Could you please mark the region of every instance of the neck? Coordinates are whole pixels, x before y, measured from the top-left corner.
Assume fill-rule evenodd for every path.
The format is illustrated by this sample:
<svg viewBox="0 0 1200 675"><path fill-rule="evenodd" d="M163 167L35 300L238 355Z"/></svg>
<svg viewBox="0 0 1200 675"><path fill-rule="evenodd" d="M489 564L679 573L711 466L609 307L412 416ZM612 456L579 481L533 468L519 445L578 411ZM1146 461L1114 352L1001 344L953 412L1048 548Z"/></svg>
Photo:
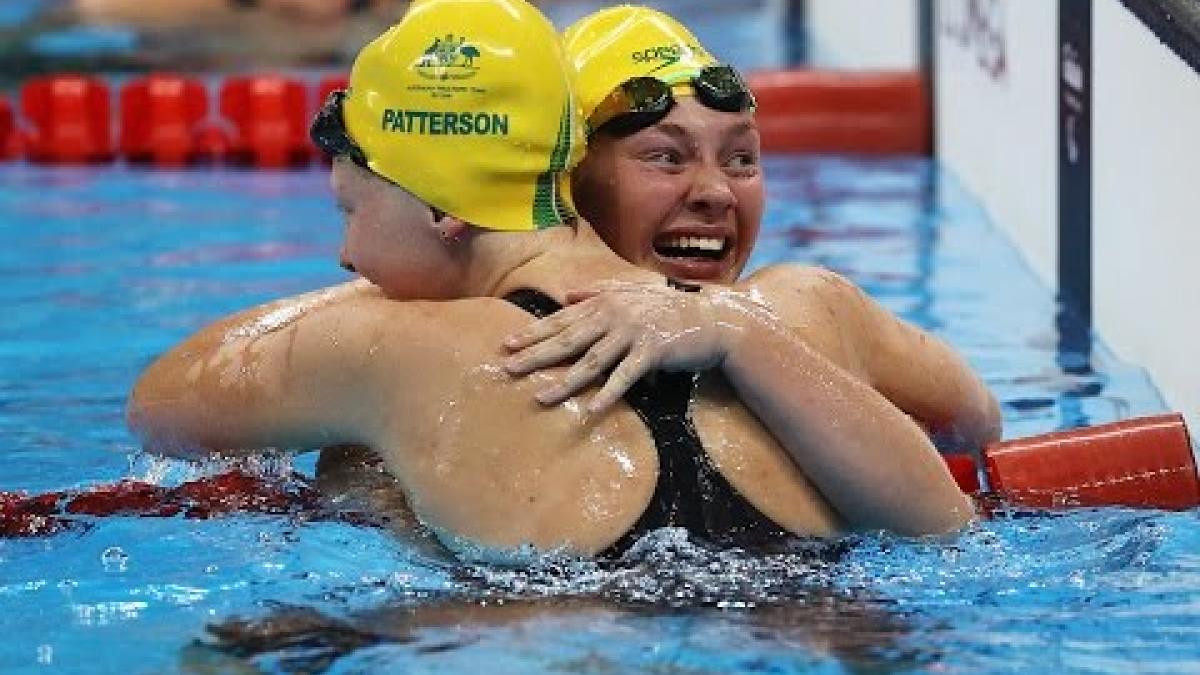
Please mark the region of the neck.
<svg viewBox="0 0 1200 675"><path fill-rule="evenodd" d="M586 222L581 221L574 227L556 227L525 235L501 233L486 233L480 236L480 255L487 255L490 249L498 256L494 265L489 265L491 272L475 286L478 296L501 297L518 288L537 288L563 302L567 291L586 287L601 280L655 281L661 278L658 274L639 269L613 253Z"/></svg>

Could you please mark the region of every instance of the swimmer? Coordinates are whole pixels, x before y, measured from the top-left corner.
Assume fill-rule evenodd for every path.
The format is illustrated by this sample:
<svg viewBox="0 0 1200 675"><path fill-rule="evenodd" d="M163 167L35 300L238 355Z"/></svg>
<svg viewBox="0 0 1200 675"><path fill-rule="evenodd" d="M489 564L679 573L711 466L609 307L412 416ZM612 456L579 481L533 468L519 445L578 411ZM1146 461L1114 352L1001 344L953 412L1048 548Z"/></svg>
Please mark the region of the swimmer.
<svg viewBox="0 0 1200 675"><path fill-rule="evenodd" d="M403 0L171 0L167 2L147 2L143 0L58 0L46 4L22 29L28 32L53 31L80 25L109 27L135 32L138 39L137 57L129 62L134 69L173 67L193 70L202 65L225 68L240 64L257 68L273 65L345 64L360 46L398 19L407 3Z"/></svg>
<svg viewBox="0 0 1200 675"><path fill-rule="evenodd" d="M626 263L575 213L567 176L584 144L565 65L550 23L523 0L418 0L402 21L363 49L356 60L347 92L334 92L313 124L314 140L334 158L330 182L347 224L341 261L366 279L265 305L218 321L169 351L143 373L130 397L129 423L149 451L185 457L355 444L371 447L398 482L413 512L448 548L469 559L520 560L528 551L617 556L648 529L684 525L701 537L729 544L880 528L913 535L950 532L972 519L972 510L921 428L882 395L796 336L789 307L738 287L695 289ZM673 362L702 375L658 373L645 377L622 399L597 407L594 387L552 406L533 399L567 369L556 367L513 379L510 358L499 345L535 315L550 313L570 299L570 289L591 287L603 281L634 288L659 302L656 330L672 337ZM780 414L755 415L736 398L721 373L740 373L752 385L741 392ZM683 389L684 415L656 407L663 389ZM455 49L429 50L446 36L455 36ZM753 333L739 326L750 319L767 328Z"/></svg>
<svg viewBox="0 0 1200 675"><path fill-rule="evenodd" d="M643 7L623 6L596 11L563 32L564 51L576 73L576 95L588 123L588 151L573 175L574 194L581 213L611 249L634 264L672 278L727 286L739 279L756 240L764 207L764 189L753 97L737 71L717 61L687 29L665 13ZM775 264L755 272L738 288L771 303L795 336L917 420L944 449L977 450L1000 438L999 406L987 388L947 344L890 314L845 278L820 267ZM672 361L672 346L655 334L653 319L666 301L675 306L693 298L662 295L659 289L611 285L580 289L569 297L579 303L515 336L507 344L517 351L517 374L584 355L562 384L545 392L545 403L556 403L620 365L608 380L597 407L608 405L644 373L657 368L683 366ZM769 415L741 385L737 387L743 401L758 415ZM743 314L739 331L759 330L754 314ZM726 372L736 386L741 380L739 373Z"/></svg>
<svg viewBox="0 0 1200 675"><path fill-rule="evenodd" d="M73 0L72 7L80 20L86 23L105 24L116 24L150 28L163 27L193 28L234 16L257 12L300 23L325 23L338 20L350 15L378 9L376 6L390 6L395 10L400 9L394 0L379 1L367 0L174 0L170 3L147 3L141 0Z"/></svg>

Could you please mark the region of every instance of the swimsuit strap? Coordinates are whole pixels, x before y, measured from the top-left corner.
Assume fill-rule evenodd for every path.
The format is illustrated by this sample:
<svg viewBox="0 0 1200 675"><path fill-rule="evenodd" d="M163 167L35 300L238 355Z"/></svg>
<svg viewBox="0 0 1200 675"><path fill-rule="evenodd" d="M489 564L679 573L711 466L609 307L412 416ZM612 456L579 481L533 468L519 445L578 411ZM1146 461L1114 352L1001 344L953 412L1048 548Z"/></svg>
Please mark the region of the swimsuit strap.
<svg viewBox="0 0 1200 675"><path fill-rule="evenodd" d="M562 309L562 305L553 298L538 290L530 288L521 288L513 291L504 296L504 300L513 304L539 319L545 318Z"/></svg>
<svg viewBox="0 0 1200 675"><path fill-rule="evenodd" d="M655 490L647 507L633 527L601 556L614 558L619 556L648 532L664 527L682 527L694 534L719 544L759 547L786 536L785 532L762 514L734 489L710 461L691 418L690 408L699 373L657 371L640 378L625 394L622 399L634 410L650 432L659 457L659 471ZM562 308L556 300L535 289L521 289L504 296L506 300L540 319ZM698 292L701 286L669 279L667 284L682 291Z"/></svg>

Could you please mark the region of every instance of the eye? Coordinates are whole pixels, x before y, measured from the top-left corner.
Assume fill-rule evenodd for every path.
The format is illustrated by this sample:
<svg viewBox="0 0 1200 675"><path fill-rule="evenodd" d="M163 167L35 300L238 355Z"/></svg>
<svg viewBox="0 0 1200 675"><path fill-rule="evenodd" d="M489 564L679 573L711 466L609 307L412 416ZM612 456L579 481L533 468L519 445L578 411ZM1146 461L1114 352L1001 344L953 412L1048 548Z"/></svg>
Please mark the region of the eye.
<svg viewBox="0 0 1200 675"><path fill-rule="evenodd" d="M640 159L644 162L657 166L671 168L680 166L683 162L683 157L681 153L674 149L668 148L656 148L645 151L640 155Z"/></svg>
<svg viewBox="0 0 1200 675"><path fill-rule="evenodd" d="M737 175L753 175L757 173L759 164L759 158L756 153L748 151L736 152L729 156L725 163L726 168Z"/></svg>

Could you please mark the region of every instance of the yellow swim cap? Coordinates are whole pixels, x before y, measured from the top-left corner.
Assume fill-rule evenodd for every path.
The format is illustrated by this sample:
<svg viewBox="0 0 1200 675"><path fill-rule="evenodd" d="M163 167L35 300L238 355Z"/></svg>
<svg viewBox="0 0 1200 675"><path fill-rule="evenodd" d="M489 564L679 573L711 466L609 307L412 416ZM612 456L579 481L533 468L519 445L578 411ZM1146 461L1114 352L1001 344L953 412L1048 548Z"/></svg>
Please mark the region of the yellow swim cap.
<svg viewBox="0 0 1200 675"><path fill-rule="evenodd" d="M415 0L401 21L365 47L354 61L342 114L348 134L365 154L369 168L401 186L431 206L476 225L494 230L530 230L571 222L575 216L566 173L580 160L584 148L582 119L571 95L569 71L562 57L558 36L543 15L524 0Z"/></svg>
<svg viewBox="0 0 1200 675"><path fill-rule="evenodd" d="M562 38L566 55L576 74L575 86L577 99L585 119L590 118L598 105L623 83L634 78L651 77L672 85L688 82L708 66L717 65L716 61L689 30L667 14L649 8L625 5L598 11L579 20L565 31ZM691 93L689 88L677 93Z"/></svg>

